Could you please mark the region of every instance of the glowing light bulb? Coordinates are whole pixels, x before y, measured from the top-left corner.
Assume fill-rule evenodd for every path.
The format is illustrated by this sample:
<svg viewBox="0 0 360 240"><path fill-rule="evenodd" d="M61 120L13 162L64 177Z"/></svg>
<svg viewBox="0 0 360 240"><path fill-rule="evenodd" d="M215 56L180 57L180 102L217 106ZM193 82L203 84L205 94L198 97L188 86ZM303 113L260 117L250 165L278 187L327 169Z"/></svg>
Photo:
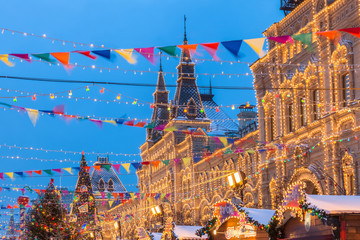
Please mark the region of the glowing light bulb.
<svg viewBox="0 0 360 240"><path fill-rule="evenodd" d="M289 94L287 94L288 99L291 95Z"/></svg>
<svg viewBox="0 0 360 240"><path fill-rule="evenodd" d="M184 109L184 113L187 113L189 111L186 109Z"/></svg>
<svg viewBox="0 0 360 240"><path fill-rule="evenodd" d="M33 99L35 102L36 98L36 95L33 95L32 97L32 101Z"/></svg>
<svg viewBox="0 0 360 240"><path fill-rule="evenodd" d="M88 91L89 93L89 89L90 90L88 86L86 88L87 93Z"/></svg>
<svg viewBox="0 0 360 240"><path fill-rule="evenodd" d="M53 99L54 99L54 94L50 94L50 98Z"/></svg>
<svg viewBox="0 0 360 240"><path fill-rule="evenodd" d="M132 104L135 104L133 105L137 104L137 100L135 99Z"/></svg>
<svg viewBox="0 0 360 240"><path fill-rule="evenodd" d="M153 103L152 105L151 103L150 108L153 109L154 107Z"/></svg>
<svg viewBox="0 0 360 240"><path fill-rule="evenodd" d="M219 112L220 111L219 108L216 108L216 112Z"/></svg>
<svg viewBox="0 0 360 240"><path fill-rule="evenodd" d="M202 113L205 111L202 109L199 111Z"/></svg>
<svg viewBox="0 0 360 240"><path fill-rule="evenodd" d="M17 98L15 97L14 96L13 102L17 102Z"/></svg>
<svg viewBox="0 0 360 240"><path fill-rule="evenodd" d="M69 90L69 96L72 96L72 92L73 91Z"/></svg>
<svg viewBox="0 0 360 240"><path fill-rule="evenodd" d="M119 95L121 94L117 95L116 99L117 97L117 100L119 100L121 99L121 95Z"/></svg>
<svg viewBox="0 0 360 240"><path fill-rule="evenodd" d="M101 95L102 94L104 93L104 89L103 87L100 91Z"/></svg>
<svg viewBox="0 0 360 240"><path fill-rule="evenodd" d="M235 110L235 106L233 104L231 107L232 110Z"/></svg>

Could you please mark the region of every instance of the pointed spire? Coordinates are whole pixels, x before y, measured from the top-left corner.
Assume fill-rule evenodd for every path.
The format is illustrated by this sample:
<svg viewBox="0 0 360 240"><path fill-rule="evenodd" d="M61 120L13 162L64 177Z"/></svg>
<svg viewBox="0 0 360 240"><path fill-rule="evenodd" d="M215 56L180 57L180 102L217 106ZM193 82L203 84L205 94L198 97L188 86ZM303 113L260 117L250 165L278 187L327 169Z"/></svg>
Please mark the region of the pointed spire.
<svg viewBox="0 0 360 240"><path fill-rule="evenodd" d="M209 90L211 96L212 94L212 89L211 80L211 76L210 78L209 81L210 79L210 83Z"/></svg>
<svg viewBox="0 0 360 240"><path fill-rule="evenodd" d="M186 27L186 15L184 15L184 45L187 44L187 40Z"/></svg>
<svg viewBox="0 0 360 240"><path fill-rule="evenodd" d="M161 51L160 53L160 66L158 76L158 78L156 92L159 91L166 91L166 87L164 78L163 73L161 59Z"/></svg>
<svg viewBox="0 0 360 240"><path fill-rule="evenodd" d="M162 51L160 51L160 67L159 71L163 72L162 71L162 61L161 63L162 57Z"/></svg>

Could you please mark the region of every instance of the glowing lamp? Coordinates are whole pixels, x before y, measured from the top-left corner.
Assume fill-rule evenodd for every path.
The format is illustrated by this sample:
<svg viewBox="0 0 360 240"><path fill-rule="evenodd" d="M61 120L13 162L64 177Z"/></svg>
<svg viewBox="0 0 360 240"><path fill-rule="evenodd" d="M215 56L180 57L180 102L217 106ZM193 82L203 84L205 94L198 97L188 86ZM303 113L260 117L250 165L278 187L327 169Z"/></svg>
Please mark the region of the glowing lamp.
<svg viewBox="0 0 360 240"><path fill-rule="evenodd" d="M117 221L116 223L115 221L114 226L116 230L119 229L119 225Z"/></svg>
<svg viewBox="0 0 360 240"><path fill-rule="evenodd" d="M119 100L121 99L121 95L119 95L121 94L117 95L116 99L117 97L117 100Z"/></svg>
<svg viewBox="0 0 360 240"><path fill-rule="evenodd" d="M53 99L54 99L54 94L50 94L50 98Z"/></svg>
<svg viewBox="0 0 360 240"><path fill-rule="evenodd" d="M159 206L156 206L155 209L157 214L160 214L161 212L161 210Z"/></svg>
<svg viewBox="0 0 360 240"><path fill-rule="evenodd" d="M17 98L15 97L14 96L13 102L17 102Z"/></svg>
<svg viewBox="0 0 360 240"><path fill-rule="evenodd" d="M36 95L33 95L32 97L32 101L33 99L35 102L36 98Z"/></svg>
<svg viewBox="0 0 360 240"><path fill-rule="evenodd" d="M234 184L234 182L232 176L228 176L228 180L229 186L233 186Z"/></svg>
<svg viewBox="0 0 360 240"><path fill-rule="evenodd" d="M236 183L240 183L242 180L241 176L240 176L239 172L236 172L234 175L235 181Z"/></svg>
<svg viewBox="0 0 360 240"><path fill-rule="evenodd" d="M219 112L220 111L219 108L216 108L216 112Z"/></svg>
<svg viewBox="0 0 360 240"><path fill-rule="evenodd" d="M232 110L235 110L235 106L233 104L231 107Z"/></svg>
<svg viewBox="0 0 360 240"><path fill-rule="evenodd" d="M154 216L156 213L155 208L151 208L151 210Z"/></svg>
<svg viewBox="0 0 360 240"><path fill-rule="evenodd" d="M88 92L90 90L88 86L87 85L86 90Z"/></svg>
<svg viewBox="0 0 360 240"><path fill-rule="evenodd" d="M72 91L70 89L69 93L69 96L72 96Z"/></svg>
<svg viewBox="0 0 360 240"><path fill-rule="evenodd" d="M101 95L102 94L104 93L104 89L103 87L100 91Z"/></svg>

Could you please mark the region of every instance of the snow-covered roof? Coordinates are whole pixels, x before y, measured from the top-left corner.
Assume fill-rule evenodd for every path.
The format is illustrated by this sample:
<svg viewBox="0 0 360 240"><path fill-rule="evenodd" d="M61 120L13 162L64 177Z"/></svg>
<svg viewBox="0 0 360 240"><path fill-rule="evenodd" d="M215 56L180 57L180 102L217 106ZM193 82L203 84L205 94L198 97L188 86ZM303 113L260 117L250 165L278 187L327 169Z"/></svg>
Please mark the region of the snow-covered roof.
<svg viewBox="0 0 360 240"><path fill-rule="evenodd" d="M176 225L174 229L174 232L177 237L181 240L192 239L206 239L206 237L204 236L200 237L195 234L198 229L203 228L200 226L192 226Z"/></svg>
<svg viewBox="0 0 360 240"><path fill-rule="evenodd" d="M150 233L153 235L154 239L155 240L161 240L162 234L163 233Z"/></svg>
<svg viewBox="0 0 360 240"><path fill-rule="evenodd" d="M316 207L316 208L324 210L326 213L330 214L353 213L360 213L360 196L342 195L306 195L306 202L310 204L309 208L310 207Z"/></svg>
<svg viewBox="0 0 360 240"><path fill-rule="evenodd" d="M247 214L248 216L257 221L261 224L266 225L270 222L271 218L274 216L275 212L275 210L265 209L246 208L245 208L243 208Z"/></svg>

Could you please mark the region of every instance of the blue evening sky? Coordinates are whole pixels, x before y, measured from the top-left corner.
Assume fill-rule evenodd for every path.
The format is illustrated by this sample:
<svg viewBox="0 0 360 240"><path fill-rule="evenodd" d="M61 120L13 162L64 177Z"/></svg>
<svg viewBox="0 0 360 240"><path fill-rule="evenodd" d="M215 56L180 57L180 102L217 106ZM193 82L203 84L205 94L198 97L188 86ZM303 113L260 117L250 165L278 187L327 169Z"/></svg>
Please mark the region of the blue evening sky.
<svg viewBox="0 0 360 240"><path fill-rule="evenodd" d="M273 23L279 21L284 15L279 9L279 0L260 0L256 1L236 0L212 1L199 0L195 1L187 0L178 1L170 0L157 1L141 0L128 1L112 0L98 1L92 0L36 1L15 0L2 2L2 12L0 16L1 27L60 39L105 46L111 48L126 48L177 45L183 42L183 14L188 17L187 32L189 43L201 43L262 37L262 32ZM33 127L26 113L21 113L11 110L0 108L0 145L13 145L46 149L105 153L109 152L127 154L139 153L139 147L145 140L145 129L107 124L100 130L94 123L87 121L66 121L59 117L40 116L37 125ZM0 90L0 101L28 108L50 110L56 105L65 104L65 110L68 114L89 115L114 118L126 115L131 118L144 119L151 118L152 110L149 105L139 106L123 103L109 103L96 101L59 98L51 99L47 96L37 96L36 102L29 98L19 98L15 104L10 97L22 95L19 92ZM14 60L16 66L11 68L0 62L0 75L44 78L155 84L157 79L157 74L153 73L134 74L128 71L100 71L96 69L75 68L68 73L62 66L49 66L49 64L38 62L27 63ZM0 172L7 172L71 167L79 165L81 155L14 149L0 147ZM18 34L5 31L0 37L0 54L13 53L36 53L79 50L96 50L84 46L68 44ZM74 97L114 100L118 93L149 102L153 101L154 87L137 87L102 85L111 91L100 94L100 87L90 86L90 91L86 92L84 88L72 91ZM86 84L76 84L33 82L0 78L1 88L41 93L50 93L68 90L86 86ZM152 65L137 53L138 64L130 65L118 55L112 62L104 59L91 60L81 55L70 54L70 62L84 65L125 69L150 70L157 71L159 67ZM235 73L240 74L251 73L247 64L234 64L204 61L196 64L196 73ZM214 90L216 102L220 105L242 104L248 102L255 104L255 96L253 91L236 90ZM0 180L0 187L22 187L27 185L33 188L45 188L51 177L39 176ZM243 76L237 77L217 76L212 79L212 86L252 86L252 76ZM133 168L129 176L122 168L120 178L127 189L135 192L137 179ZM57 185L67 186L73 191L77 177L64 174L60 181L57 173L54 178ZM253 63L258 57L247 45L243 44L241 61ZM13 204L20 192L4 192L0 193L1 205ZM163 57L163 71L175 73L178 59ZM139 156L118 156L110 155L110 162L129 162L135 160L141 160ZM224 60L236 60L221 46L218 51L218 56ZM197 80L199 85L209 85L209 77L200 75ZM165 77L166 84L176 84L176 75L168 74ZM198 58L212 59L200 46ZM225 109L232 118L236 119L237 110ZM87 161L92 162L96 161L96 154L86 156ZM16 156L23 158L37 158L37 160L9 159ZM171 100L175 89L169 87ZM123 96L121 101L133 101ZM0 221L7 219L1 216ZM8 211L1 210L0 214Z"/></svg>

